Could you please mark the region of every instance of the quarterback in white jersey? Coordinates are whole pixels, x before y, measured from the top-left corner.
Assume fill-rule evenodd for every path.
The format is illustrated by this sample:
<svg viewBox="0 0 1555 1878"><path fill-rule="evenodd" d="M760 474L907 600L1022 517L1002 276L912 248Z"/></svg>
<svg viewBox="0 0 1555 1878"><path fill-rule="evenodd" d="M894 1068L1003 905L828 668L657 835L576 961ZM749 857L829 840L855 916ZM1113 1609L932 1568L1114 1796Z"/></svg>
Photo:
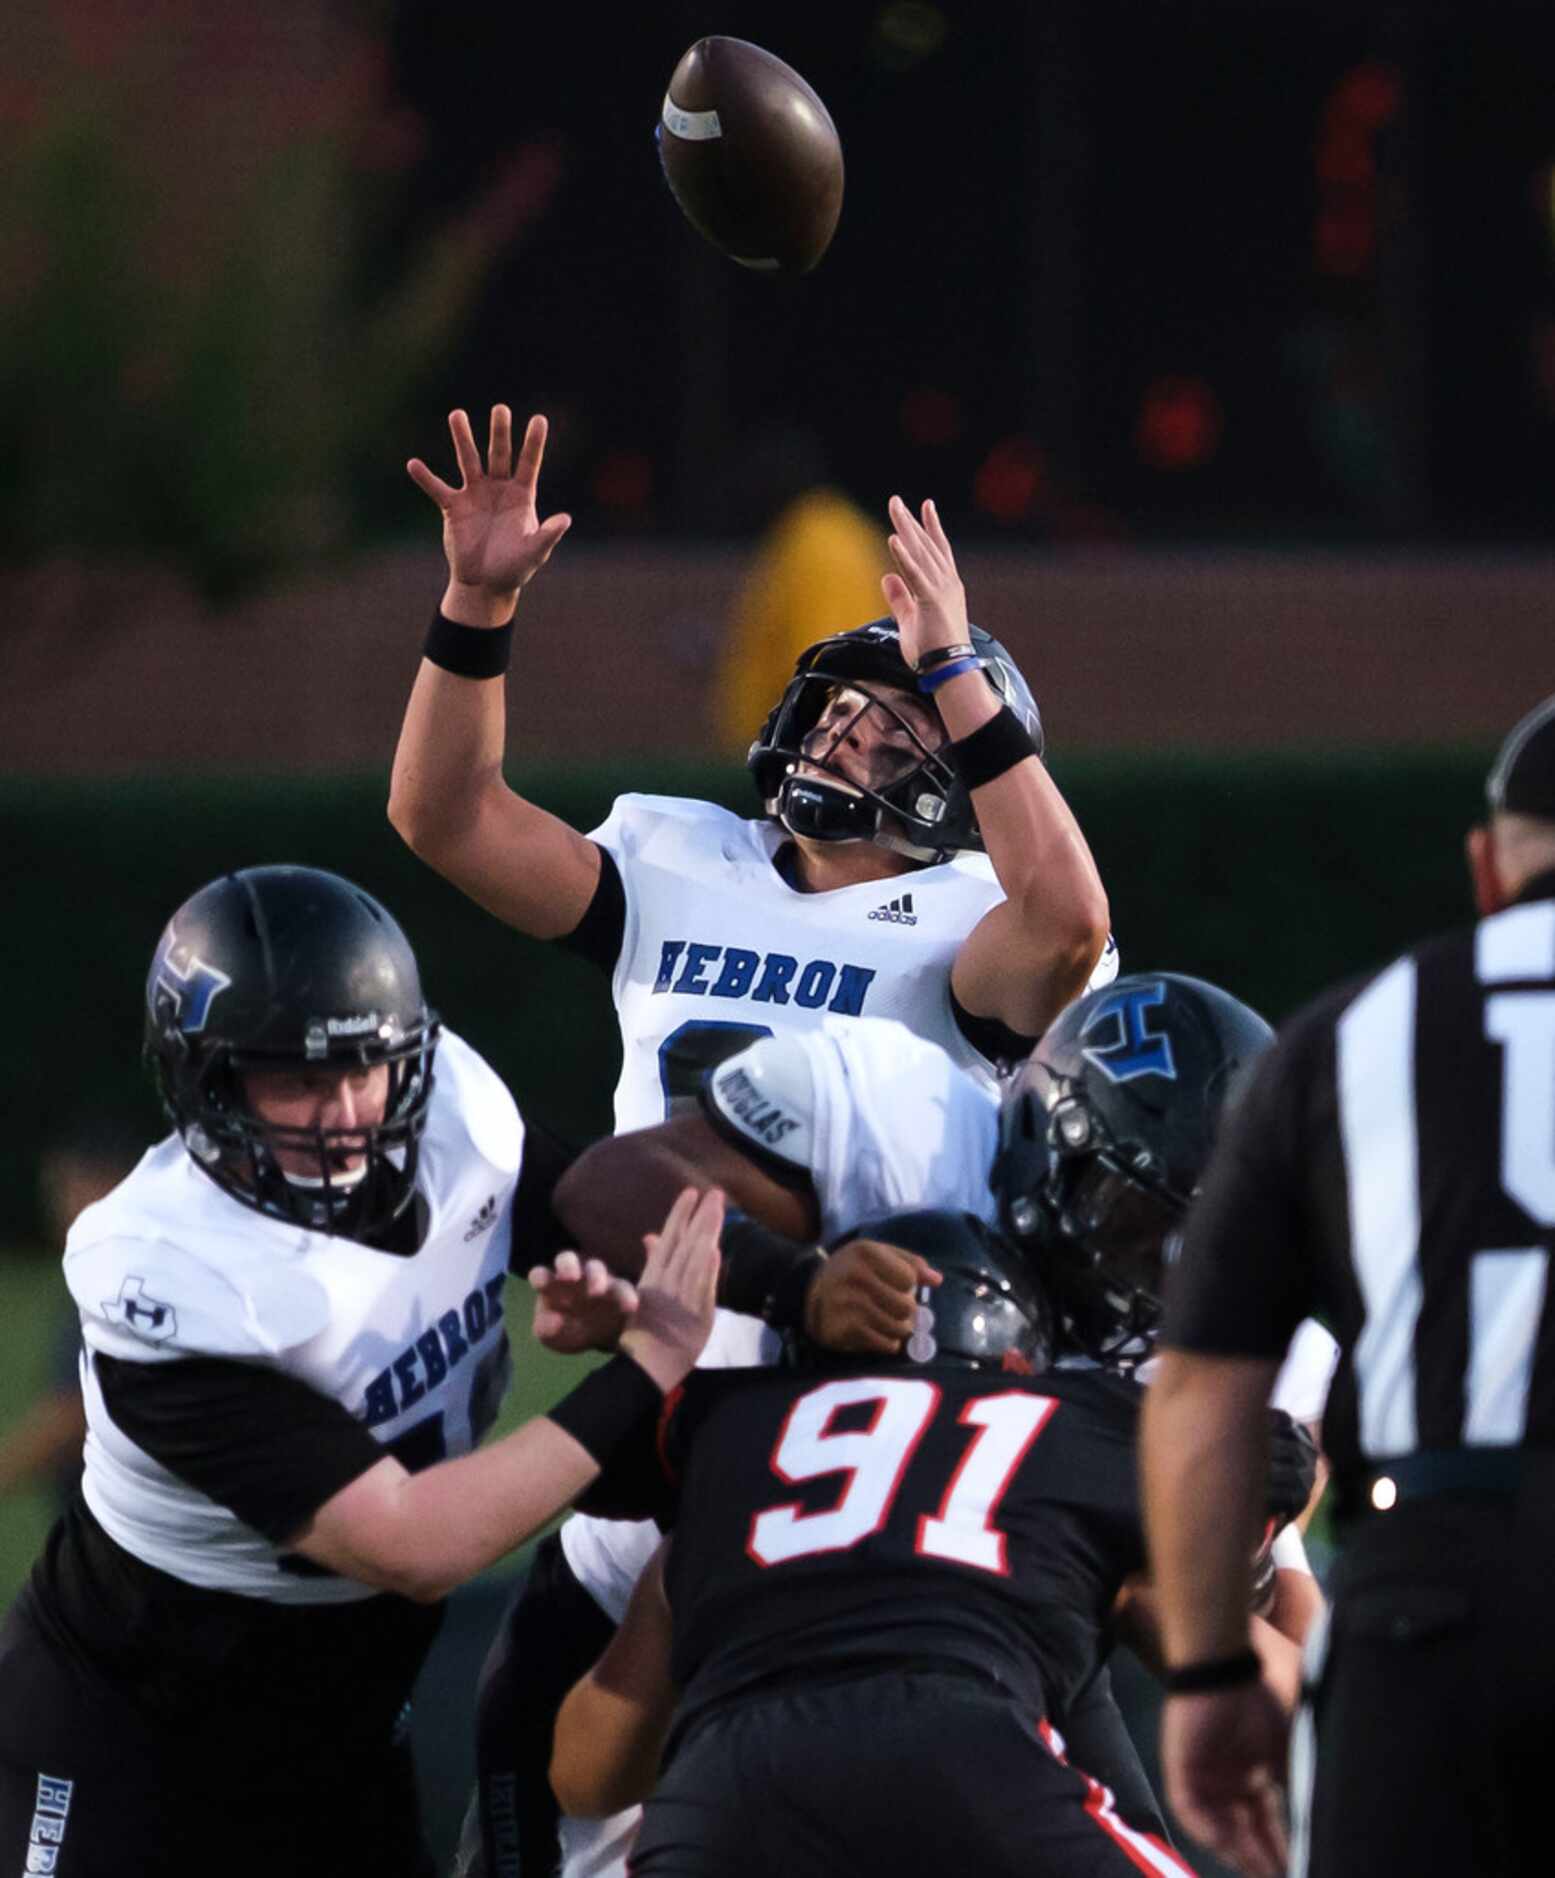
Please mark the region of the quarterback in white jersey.
<svg viewBox="0 0 1555 1878"><path fill-rule="evenodd" d="M546 420L531 418L515 462L509 409L494 407L484 464L463 411L449 419L461 482L452 486L415 459L409 473L440 510L450 577L407 708L394 763L389 818L417 854L519 931L564 942L611 971L626 1055L616 1108L617 1128L656 1122L702 1067L752 1034L812 1026L824 1015L892 1015L935 1041L985 1059L1020 1055L1092 976L1107 944L1107 900L1083 835L1041 760L1043 730L1033 697L1003 646L969 622L962 580L935 507L890 502L892 572L882 584L891 617L817 639L763 726L754 725L750 765L766 821L747 821L702 803L627 796L590 838L519 796L505 783L506 669L518 597L570 526L566 515L539 520L536 504Z"/></svg>
<svg viewBox="0 0 1555 1878"><path fill-rule="evenodd" d="M406 1705L448 1591L517 1545L594 1479L601 1461L688 1370L711 1325L722 1201L687 1193L663 1229L640 1295L614 1294L631 1319L618 1356L542 1417L476 1455L510 1373L502 1296L511 1260L527 1265L557 1243L549 1203L559 1157L525 1126L495 1073L427 1010L409 942L381 905L347 881L315 869L270 867L223 875L178 909L158 945L146 984L146 1052L176 1131L74 1224L65 1273L82 1318L85 1478L0 1633L0 1871L69 1873L74 1878L191 1878L197 1873L430 1878L409 1757Z"/></svg>

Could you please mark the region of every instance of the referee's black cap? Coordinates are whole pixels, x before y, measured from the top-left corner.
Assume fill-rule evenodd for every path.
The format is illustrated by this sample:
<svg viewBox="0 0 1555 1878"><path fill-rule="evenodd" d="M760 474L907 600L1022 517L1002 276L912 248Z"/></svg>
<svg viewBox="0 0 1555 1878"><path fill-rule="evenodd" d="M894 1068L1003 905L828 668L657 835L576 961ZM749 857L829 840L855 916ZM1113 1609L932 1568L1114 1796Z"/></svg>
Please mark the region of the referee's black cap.
<svg viewBox="0 0 1555 1878"><path fill-rule="evenodd" d="M1555 694L1531 710L1514 728L1503 744L1487 779L1486 791L1491 810L1555 821Z"/></svg>

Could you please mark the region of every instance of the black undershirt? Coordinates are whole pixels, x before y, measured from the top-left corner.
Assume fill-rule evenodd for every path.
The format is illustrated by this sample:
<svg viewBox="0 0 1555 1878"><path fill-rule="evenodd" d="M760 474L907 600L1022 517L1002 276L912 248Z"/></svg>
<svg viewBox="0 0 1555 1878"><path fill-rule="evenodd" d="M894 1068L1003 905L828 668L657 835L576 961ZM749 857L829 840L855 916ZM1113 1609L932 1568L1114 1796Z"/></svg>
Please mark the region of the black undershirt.
<svg viewBox="0 0 1555 1878"><path fill-rule="evenodd" d="M166 1362L129 1361L94 1352L91 1358L113 1424L164 1468L279 1546L302 1529L329 1499L384 1458L386 1450L341 1403L288 1374L263 1364L220 1358L185 1357Z"/></svg>
<svg viewBox="0 0 1555 1878"><path fill-rule="evenodd" d="M624 886L617 864L607 850L600 846L601 870L595 893L577 927L554 942L589 961L607 973L614 973L625 938L626 908ZM1001 1066L1023 1062L1038 1040L1013 1030L997 1019L977 1015L966 1010L951 990L949 994L953 1018L962 1036L984 1057ZM796 845L789 841L773 855L773 867L787 884L799 891Z"/></svg>

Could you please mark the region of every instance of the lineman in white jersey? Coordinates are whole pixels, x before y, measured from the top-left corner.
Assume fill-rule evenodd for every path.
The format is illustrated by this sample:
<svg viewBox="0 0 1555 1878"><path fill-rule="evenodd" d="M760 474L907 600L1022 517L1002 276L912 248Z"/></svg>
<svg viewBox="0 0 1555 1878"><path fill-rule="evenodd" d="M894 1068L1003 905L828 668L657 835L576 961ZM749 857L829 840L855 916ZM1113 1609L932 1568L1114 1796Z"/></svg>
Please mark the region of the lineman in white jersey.
<svg viewBox="0 0 1555 1878"><path fill-rule="evenodd" d="M1252 1011L1216 988L1170 974L1125 978L1077 1003L1051 1027L1003 1101L941 1050L888 1021L828 1022L817 1032L757 1041L706 1075L699 1113L595 1145L560 1180L556 1206L583 1248L629 1271L638 1209L687 1181L716 1179L742 1207L786 1236L735 1247L733 1260L753 1259L756 1289L785 1289L778 1272L786 1259L800 1282L790 1293L812 1337L839 1347L896 1348L911 1321L913 1280L929 1277L903 1255L859 1241L824 1261L817 1244L837 1244L855 1222L918 1205L968 1212L1017 1232L1040 1259L1045 1281L1064 1305L1077 1362L1124 1362L1146 1378L1161 1278L1161 1250L1202 1168L1229 1083L1272 1034ZM562 1535L574 1573L617 1618L656 1538L654 1529L572 1517ZM1084 1716L1066 1718L1095 1772L1104 1770L1132 1824L1154 1830L1154 1804L1104 1683ZM1309 1325L1282 1374L1271 1402L1303 1425L1319 1420L1335 1351L1327 1332ZM1319 1601L1296 1527L1286 1527L1274 1544L1272 1620L1298 1637ZM564 1844L589 1846L596 1856L568 1869L605 1871L601 1850L629 1847L632 1814L601 1822L565 1821ZM1271 1658L1285 1677L1294 1677L1295 1650L1265 1636ZM573 1303L564 1287L547 1287L547 1304L560 1315ZM832 1283L837 1267L864 1274L847 1295ZM1062 1133L1082 1112L1089 1120L1085 1139ZM1153 1169L1134 1165L1148 1143Z"/></svg>
<svg viewBox="0 0 1555 1878"><path fill-rule="evenodd" d="M1114 975L1105 893L1083 835L1041 761L1042 725L1030 692L999 642L970 625L952 550L932 502L917 515L892 498L894 572L882 583L891 617L817 641L754 741L750 764L766 818L748 820L704 802L626 795L589 837L515 794L505 782L506 671L518 596L571 525L564 514L540 520L535 502L547 425L532 417L515 460L509 409L494 407L484 464L463 411L450 416L460 486L446 483L417 459L408 471L440 510L450 577L407 708L394 763L389 818L415 851L477 901L526 934L557 940L609 970L622 1033L623 1064L614 1113L618 1130L656 1123L693 1092L702 1069L756 1036L814 1029L827 1019L894 1016L988 1079L998 1059L1017 1059L1094 974ZM481 1730L490 1733L519 1692L499 1662L486 1677ZM751 1359L758 1327L722 1321L710 1360ZM557 1701L592 1655L585 1640L552 1679ZM550 1807L543 1778L532 1804L500 1796L504 1835L514 1815ZM589 1622L587 1609L533 1621L542 1649L566 1621ZM481 1747L483 1778L510 1757L506 1745ZM487 1818L487 1861L500 1871L499 1822ZM542 1559L525 1596L535 1606L552 1561ZM523 1666L523 1697L538 1712L533 1662Z"/></svg>
<svg viewBox="0 0 1555 1878"><path fill-rule="evenodd" d="M687 1371L711 1323L721 1201L686 1195L658 1241L649 1273L619 1355L554 1409L479 1455L471 1452L495 1415L510 1370L501 1298L509 1262L553 1243L548 1198L557 1169L490 1068L428 1011L405 936L378 902L336 875L279 866L224 875L178 909L158 946L147 983L146 1049L176 1131L71 1229L65 1272L82 1317L87 1432L84 1481L0 1634L0 1869L99 1878L178 1878L207 1871L428 1878L405 1727L408 1697L448 1591L520 1542L590 1482L617 1437Z"/></svg>

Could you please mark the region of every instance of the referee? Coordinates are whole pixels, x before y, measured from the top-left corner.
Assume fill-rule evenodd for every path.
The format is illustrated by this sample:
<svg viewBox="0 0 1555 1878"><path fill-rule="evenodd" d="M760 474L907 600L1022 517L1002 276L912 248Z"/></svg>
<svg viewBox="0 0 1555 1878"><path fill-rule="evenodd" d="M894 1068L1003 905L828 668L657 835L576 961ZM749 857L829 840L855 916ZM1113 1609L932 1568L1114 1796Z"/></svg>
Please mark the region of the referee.
<svg viewBox="0 0 1555 1878"><path fill-rule="evenodd" d="M1146 1400L1142 1467L1169 1673L1162 1746L1169 1797L1188 1830L1257 1878L1283 1869L1283 1724L1247 1647L1247 1566L1261 1480L1260 1409L1293 1328L1308 1313L1326 1319L1342 1348L1324 1427L1345 1544L1332 1583L1332 1619L1308 1642L1307 1693L1291 1741L1291 1871L1316 1878L1549 1873L1555 1866L1555 1337L1547 1274L1555 1237L1555 696L1513 730L1488 777L1489 821L1467 837L1479 924L1420 945L1368 980L1327 994L1295 1018L1262 1064L1221 1145L1191 1219L1169 1297L1160 1369Z"/></svg>

